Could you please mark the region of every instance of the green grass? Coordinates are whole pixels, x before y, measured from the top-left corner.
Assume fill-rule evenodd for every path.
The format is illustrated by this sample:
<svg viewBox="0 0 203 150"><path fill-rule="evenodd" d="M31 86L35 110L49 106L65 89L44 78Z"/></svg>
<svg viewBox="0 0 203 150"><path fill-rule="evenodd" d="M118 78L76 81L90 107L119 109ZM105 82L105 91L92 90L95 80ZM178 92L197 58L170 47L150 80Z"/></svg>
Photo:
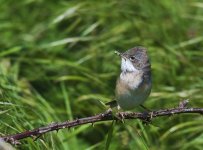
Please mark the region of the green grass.
<svg viewBox="0 0 203 150"><path fill-rule="evenodd" d="M59 122L92 115L105 111L99 101L107 101L113 98L116 79L120 70L120 59L114 54L114 50L124 51L135 46L141 45L147 47L151 60L153 72L153 89L150 97L144 104L149 108L154 110L171 107L176 107L181 99L190 99L189 105L193 107L203 107L203 58L203 29L202 25L203 17L203 5L201 1L192 2L169 0L156 1L126 0L113 1L105 0L100 1L84 0L65 1L23 0L16 2L9 0L0 0L0 83L0 136L19 132L35 128L54 122ZM62 130L46 134L36 141L29 138L22 140L22 144L17 148L34 150L49 149L64 149L68 150L79 149L103 149L108 145L110 150L119 149L144 149L148 150L165 149L203 149L202 116L188 114L154 119L151 125L143 125L139 120L130 120L123 123L116 123L111 132L111 122L96 123L94 127L86 125L69 130Z"/></svg>

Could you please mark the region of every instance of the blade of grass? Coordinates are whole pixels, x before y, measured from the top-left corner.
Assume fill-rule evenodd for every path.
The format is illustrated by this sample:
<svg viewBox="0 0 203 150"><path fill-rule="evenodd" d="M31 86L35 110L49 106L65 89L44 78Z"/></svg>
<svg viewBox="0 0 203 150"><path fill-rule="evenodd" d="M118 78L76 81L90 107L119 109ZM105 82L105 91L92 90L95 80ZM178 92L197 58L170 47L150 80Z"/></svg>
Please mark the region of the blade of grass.
<svg viewBox="0 0 203 150"><path fill-rule="evenodd" d="M113 134L113 130L115 125L115 120L113 120L109 130L108 133L106 142L105 146L105 150L109 150L112 138Z"/></svg>

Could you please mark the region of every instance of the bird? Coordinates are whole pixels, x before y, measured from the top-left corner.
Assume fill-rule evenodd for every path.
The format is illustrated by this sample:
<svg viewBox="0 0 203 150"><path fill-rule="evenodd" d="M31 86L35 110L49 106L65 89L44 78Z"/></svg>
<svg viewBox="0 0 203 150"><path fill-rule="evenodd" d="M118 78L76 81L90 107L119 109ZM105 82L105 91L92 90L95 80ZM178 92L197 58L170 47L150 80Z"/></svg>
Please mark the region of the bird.
<svg viewBox="0 0 203 150"><path fill-rule="evenodd" d="M147 53L147 49L143 47L139 46L130 49L123 53L121 53L117 51L114 52L121 57L121 71L119 76L117 79L115 91L115 97L118 108L120 108L124 110L130 110L135 108L138 106L140 106L145 108L147 108L142 105L148 97L150 94L152 88L151 73L151 66L149 58ZM113 102L108 103L111 105L112 103Z"/></svg>

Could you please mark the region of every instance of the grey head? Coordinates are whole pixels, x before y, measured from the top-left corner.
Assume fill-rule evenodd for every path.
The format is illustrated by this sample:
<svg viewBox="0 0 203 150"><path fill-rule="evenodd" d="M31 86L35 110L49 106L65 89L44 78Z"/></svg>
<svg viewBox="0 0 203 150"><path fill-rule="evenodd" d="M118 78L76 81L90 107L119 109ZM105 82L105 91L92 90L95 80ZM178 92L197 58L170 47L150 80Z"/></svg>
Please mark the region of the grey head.
<svg viewBox="0 0 203 150"><path fill-rule="evenodd" d="M140 47L135 47L126 51L127 52L121 53L117 52L117 54L121 56L121 68L122 72L133 72L137 71L138 72L142 71L145 79L149 79L151 76L151 66L147 52L147 49L139 46Z"/></svg>

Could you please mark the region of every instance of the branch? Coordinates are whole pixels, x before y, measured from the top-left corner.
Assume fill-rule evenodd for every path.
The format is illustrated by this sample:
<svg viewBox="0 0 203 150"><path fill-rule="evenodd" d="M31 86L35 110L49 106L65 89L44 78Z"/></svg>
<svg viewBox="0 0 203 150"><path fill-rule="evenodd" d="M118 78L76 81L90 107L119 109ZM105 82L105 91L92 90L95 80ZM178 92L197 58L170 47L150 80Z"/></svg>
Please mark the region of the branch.
<svg viewBox="0 0 203 150"><path fill-rule="evenodd" d="M35 140L45 133L56 130L57 131L60 129L75 127L81 125L90 123L94 123L103 121L127 119L140 119L146 122L148 122L155 117L168 116L176 114L191 113L203 114L203 108L186 108L186 106L188 102L187 100L184 101L179 103L179 106L176 108L165 109L156 111L146 112L120 112L113 115L111 111L108 111L104 113L101 113L97 115L84 118L78 119L72 121L68 121L57 123L52 123L46 126L27 131L20 133L9 135L5 135L7 136L0 137L0 140L3 140L12 144L20 144L19 140L29 137L33 137L36 139Z"/></svg>

